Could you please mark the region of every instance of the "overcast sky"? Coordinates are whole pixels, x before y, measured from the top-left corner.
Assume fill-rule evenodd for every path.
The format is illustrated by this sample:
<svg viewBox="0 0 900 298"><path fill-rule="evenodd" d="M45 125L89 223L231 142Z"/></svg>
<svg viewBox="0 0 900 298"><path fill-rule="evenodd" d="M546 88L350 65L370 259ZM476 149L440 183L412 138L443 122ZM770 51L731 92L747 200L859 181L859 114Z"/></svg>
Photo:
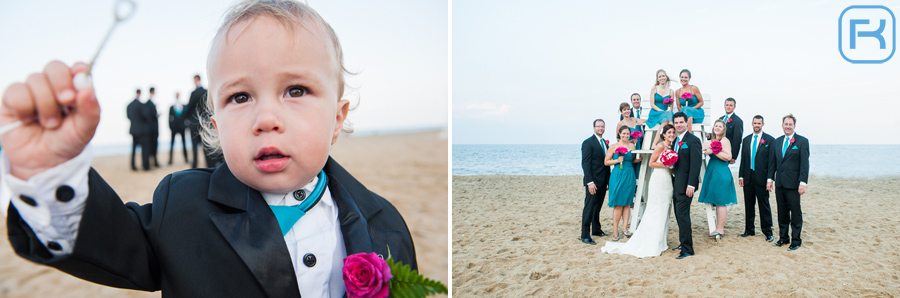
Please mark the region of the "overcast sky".
<svg viewBox="0 0 900 298"><path fill-rule="evenodd" d="M724 98L737 98L736 113L744 119L747 132L753 115L760 114L766 118L765 131L776 136L783 134L780 125L781 117L792 112L798 119L796 131L816 144L900 144L900 54L883 64L851 64L843 59L838 49L838 20L842 11L851 4L844 1L777 1L755 2L690 1L641 2L627 1L487 1L455 0L453 4L453 60L452 143L457 144L577 144L592 133L591 123L596 117L607 120L606 138L614 137L612 131L618 121L617 107L637 91L647 100L657 69L665 69L678 87L677 75L685 67L693 73L691 84L698 86L715 118L724 114ZM900 11L898 2L876 1L864 4L883 3L896 14ZM859 38L858 47L865 47L878 42L873 38ZM860 31L875 30L860 24Z"/></svg>
<svg viewBox="0 0 900 298"><path fill-rule="evenodd" d="M343 45L346 68L360 74L349 79L349 84L358 90L348 95L352 102L360 101L358 108L348 118L360 133L382 131L446 127L448 120L448 4L442 1L391 0L386 1L308 0L308 4L318 11L334 28ZM101 121L93 143L97 145L130 143L125 107L133 97L135 89L142 88L146 97L149 86L155 86L157 91L155 101L164 118L160 121L161 140L168 139L167 116L168 107L174 102L174 92L180 92L184 103L194 88L192 78L195 73L203 77L203 85L208 86L205 64L210 44L225 12L235 1L207 0L138 0L136 15L118 26L97 60L93 71L95 85L102 110ZM47 62L57 59L69 64L90 59L113 21L114 0L86 1L82 0L0 1L0 66L0 88L4 89L13 82L22 81L31 73L42 70Z"/></svg>

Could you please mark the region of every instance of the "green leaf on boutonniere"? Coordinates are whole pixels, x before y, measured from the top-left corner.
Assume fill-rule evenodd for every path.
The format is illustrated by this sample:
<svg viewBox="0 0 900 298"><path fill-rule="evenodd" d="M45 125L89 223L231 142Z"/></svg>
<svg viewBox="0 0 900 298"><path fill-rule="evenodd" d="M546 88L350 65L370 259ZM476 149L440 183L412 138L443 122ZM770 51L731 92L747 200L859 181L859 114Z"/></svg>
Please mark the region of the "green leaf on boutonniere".
<svg viewBox="0 0 900 298"><path fill-rule="evenodd" d="M388 248L388 257L386 261L391 270L393 277L390 281L390 297L424 297L435 294L448 294L448 288L440 282L426 278L415 270L411 270L410 265L405 265L400 262L394 262L390 254L390 250Z"/></svg>

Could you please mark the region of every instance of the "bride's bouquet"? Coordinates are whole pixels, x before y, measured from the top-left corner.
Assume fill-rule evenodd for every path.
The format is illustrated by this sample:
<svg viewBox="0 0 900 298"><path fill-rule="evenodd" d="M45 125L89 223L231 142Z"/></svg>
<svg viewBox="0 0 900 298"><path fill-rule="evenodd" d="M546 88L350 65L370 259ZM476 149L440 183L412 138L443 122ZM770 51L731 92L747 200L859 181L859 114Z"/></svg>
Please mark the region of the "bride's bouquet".
<svg viewBox="0 0 900 298"><path fill-rule="evenodd" d="M710 149L712 150L713 154L717 154L721 152L722 150L722 145L720 141L716 140L714 141L712 141L710 145Z"/></svg>
<svg viewBox="0 0 900 298"><path fill-rule="evenodd" d="M676 163L678 159L678 155L675 151L667 149L667 150L663 151L661 155L661 160L663 164L670 167L670 168Z"/></svg>

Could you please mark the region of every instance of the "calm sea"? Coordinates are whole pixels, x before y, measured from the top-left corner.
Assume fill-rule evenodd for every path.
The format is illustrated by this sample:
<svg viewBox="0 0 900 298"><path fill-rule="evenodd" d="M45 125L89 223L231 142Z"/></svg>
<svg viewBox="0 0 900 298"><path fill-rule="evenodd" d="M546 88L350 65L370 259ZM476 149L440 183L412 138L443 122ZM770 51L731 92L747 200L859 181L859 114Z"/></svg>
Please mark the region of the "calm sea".
<svg viewBox="0 0 900 298"><path fill-rule="evenodd" d="M452 175L582 175L580 144L567 144L563 145L452 145ZM810 174L843 177L871 177L900 175L900 145L810 145ZM737 167L733 166L732 171L737 173Z"/></svg>

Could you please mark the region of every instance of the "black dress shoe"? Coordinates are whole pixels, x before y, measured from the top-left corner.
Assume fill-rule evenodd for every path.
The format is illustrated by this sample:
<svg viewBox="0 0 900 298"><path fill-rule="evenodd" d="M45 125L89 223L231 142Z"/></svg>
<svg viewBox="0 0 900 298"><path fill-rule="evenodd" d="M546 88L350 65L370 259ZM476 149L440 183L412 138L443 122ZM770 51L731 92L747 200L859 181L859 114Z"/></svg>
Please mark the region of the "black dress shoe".
<svg viewBox="0 0 900 298"><path fill-rule="evenodd" d="M682 251L676 258L677 259L682 259L691 256L695 255L693 254L687 253Z"/></svg>
<svg viewBox="0 0 900 298"><path fill-rule="evenodd" d="M740 237L755 236L755 234L754 233L742 232L744 233L739 234Z"/></svg>
<svg viewBox="0 0 900 298"><path fill-rule="evenodd" d="M775 241L774 246L779 247L783 246L784 245L789 244L786 242L784 242L780 240L776 242Z"/></svg>
<svg viewBox="0 0 900 298"><path fill-rule="evenodd" d="M682 246L680 245L674 248L671 249L674 251L678 251L682 249Z"/></svg>
<svg viewBox="0 0 900 298"><path fill-rule="evenodd" d="M796 250L800 248L800 245L793 245L789 247L790 252L791 251Z"/></svg>
<svg viewBox="0 0 900 298"><path fill-rule="evenodd" d="M595 243L591 238L584 238L580 240L583 241L581 242L592 245L596 245L596 241Z"/></svg>
<svg viewBox="0 0 900 298"><path fill-rule="evenodd" d="M592 233L593 237L594 236L602 237L609 236L609 234L605 233L601 231L602 232L596 233Z"/></svg>
<svg viewBox="0 0 900 298"><path fill-rule="evenodd" d="M774 239L774 237L770 235L768 236L766 236L766 241L768 242L772 242Z"/></svg>

